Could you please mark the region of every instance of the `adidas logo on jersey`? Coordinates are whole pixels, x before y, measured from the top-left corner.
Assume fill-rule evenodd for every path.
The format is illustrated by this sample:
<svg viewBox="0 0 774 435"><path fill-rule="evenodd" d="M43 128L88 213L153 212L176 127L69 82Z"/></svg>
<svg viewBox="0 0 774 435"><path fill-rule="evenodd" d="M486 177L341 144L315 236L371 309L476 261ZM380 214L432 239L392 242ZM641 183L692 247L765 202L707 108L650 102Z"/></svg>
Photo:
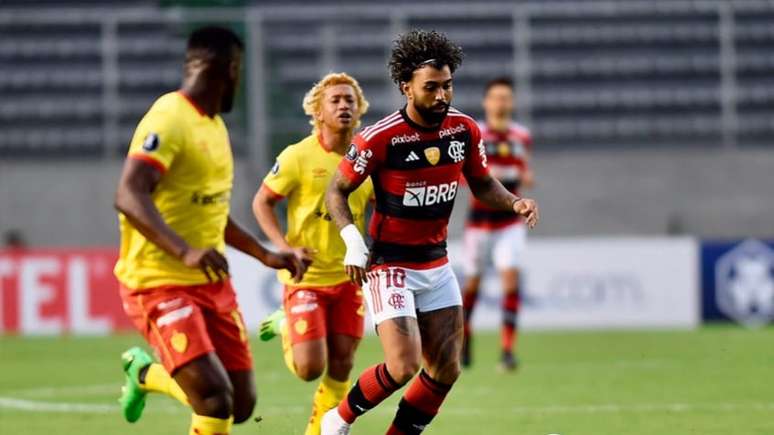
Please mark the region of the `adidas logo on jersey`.
<svg viewBox="0 0 774 435"><path fill-rule="evenodd" d="M432 185L417 187L406 187L402 203L404 206L415 207L430 206L444 202L449 202L454 200L457 192L458 182L455 181L450 183L444 183L437 185Z"/></svg>
<svg viewBox="0 0 774 435"><path fill-rule="evenodd" d="M409 155L406 157L405 162L409 162L416 161L420 160L420 159L417 154L413 151L411 151Z"/></svg>

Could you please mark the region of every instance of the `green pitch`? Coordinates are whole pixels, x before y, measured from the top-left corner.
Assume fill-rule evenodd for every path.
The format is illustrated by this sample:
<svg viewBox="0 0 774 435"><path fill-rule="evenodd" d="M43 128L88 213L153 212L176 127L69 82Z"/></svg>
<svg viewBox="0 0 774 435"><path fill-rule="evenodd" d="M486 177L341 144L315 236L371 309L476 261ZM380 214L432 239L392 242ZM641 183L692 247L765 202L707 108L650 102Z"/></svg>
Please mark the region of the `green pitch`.
<svg viewBox="0 0 774 435"><path fill-rule="evenodd" d="M474 368L465 372L426 434L595 435L774 434L774 327L752 332L733 327L708 327L695 332L618 332L526 333L521 339L521 370L515 374L500 374L495 370L497 337L493 334L477 336ZM34 435L71 434L120 434L163 435L187 433L189 412L168 397L150 396L144 417L134 426L124 422L116 401L122 381L119 353L128 347L142 342L138 335L125 335L101 338L0 338L0 433ZM259 402L254 415L263 417L260 422L251 421L235 428L234 434L302 434L315 384L305 384L289 376L281 360L278 343L253 341L259 396ZM384 434L400 395L396 395L355 423L353 434ZM381 359L381 350L372 336L364 342L358 355L356 371Z"/></svg>

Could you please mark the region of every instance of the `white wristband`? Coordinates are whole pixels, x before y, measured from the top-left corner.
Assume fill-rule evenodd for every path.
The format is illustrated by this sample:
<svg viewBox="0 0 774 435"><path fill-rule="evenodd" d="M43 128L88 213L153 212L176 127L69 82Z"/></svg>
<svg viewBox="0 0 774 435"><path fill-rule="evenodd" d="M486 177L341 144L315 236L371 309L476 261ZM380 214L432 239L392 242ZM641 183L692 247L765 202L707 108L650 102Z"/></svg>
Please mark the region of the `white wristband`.
<svg viewBox="0 0 774 435"><path fill-rule="evenodd" d="M365 268L368 260L368 248L364 240L357 227L353 224L349 224L340 230L340 234L346 246L346 252L344 260L344 266L350 265Z"/></svg>

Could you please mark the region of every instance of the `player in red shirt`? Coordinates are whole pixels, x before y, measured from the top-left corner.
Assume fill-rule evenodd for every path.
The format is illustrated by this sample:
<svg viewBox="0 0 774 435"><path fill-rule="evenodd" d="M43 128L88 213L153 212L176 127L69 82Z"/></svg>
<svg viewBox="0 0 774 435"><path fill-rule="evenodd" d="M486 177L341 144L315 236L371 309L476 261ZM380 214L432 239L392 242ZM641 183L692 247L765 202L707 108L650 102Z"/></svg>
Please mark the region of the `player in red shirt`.
<svg viewBox="0 0 774 435"><path fill-rule="evenodd" d="M448 262L446 250L447 227L460 179L463 174L475 196L493 208L524 216L528 226L533 227L538 219L537 204L532 200L517 197L489 174L484 146L478 126L473 119L450 107L453 92L452 75L462 61L462 49L439 33L414 30L400 37L394 45L389 65L392 78L406 97L407 105L357 134L329 187L326 200L329 212L340 229L347 248L344 262L348 275L357 283L368 282L364 294L383 347L385 362L366 369L340 405L323 415L321 435L346 434L357 417L377 405L412 379L424 367L405 392L387 434L419 434L430 423L460 372L460 354L463 338L462 298L457 281ZM374 185L377 204L368 229L373 241L370 252L362 236L353 223L347 197L370 175Z"/></svg>
<svg viewBox="0 0 774 435"><path fill-rule="evenodd" d="M514 351L517 333L517 317L520 300L519 294L520 268L526 241L526 229L522 218L511 213L495 210L473 197L467 220L464 238L464 266L466 281L463 291L464 326L465 338L462 353L462 365L468 367L471 363L471 332L470 319L477 299L482 272L491 260L501 277L503 292L502 308L503 314L501 333L501 368L512 372L517 366L518 362ZM532 140L529 130L512 120L514 108L513 87L512 81L507 78L497 78L487 83L482 104L485 112L485 121L480 126L485 147L490 173L514 194L518 195L521 187L531 188L534 177L529 165Z"/></svg>

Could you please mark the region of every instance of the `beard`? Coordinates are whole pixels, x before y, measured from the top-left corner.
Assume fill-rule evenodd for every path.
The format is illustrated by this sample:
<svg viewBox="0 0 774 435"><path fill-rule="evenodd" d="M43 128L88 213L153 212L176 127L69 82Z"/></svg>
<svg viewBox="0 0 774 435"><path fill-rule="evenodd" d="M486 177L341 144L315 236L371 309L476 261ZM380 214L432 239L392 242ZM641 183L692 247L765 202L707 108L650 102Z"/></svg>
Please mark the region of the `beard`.
<svg viewBox="0 0 774 435"><path fill-rule="evenodd" d="M414 103L414 108L417 112L422 118L425 122L431 125L438 125L444 120L447 115L449 108L448 104L443 103L443 110L439 111L433 110L433 107L429 108L421 107L415 104Z"/></svg>

